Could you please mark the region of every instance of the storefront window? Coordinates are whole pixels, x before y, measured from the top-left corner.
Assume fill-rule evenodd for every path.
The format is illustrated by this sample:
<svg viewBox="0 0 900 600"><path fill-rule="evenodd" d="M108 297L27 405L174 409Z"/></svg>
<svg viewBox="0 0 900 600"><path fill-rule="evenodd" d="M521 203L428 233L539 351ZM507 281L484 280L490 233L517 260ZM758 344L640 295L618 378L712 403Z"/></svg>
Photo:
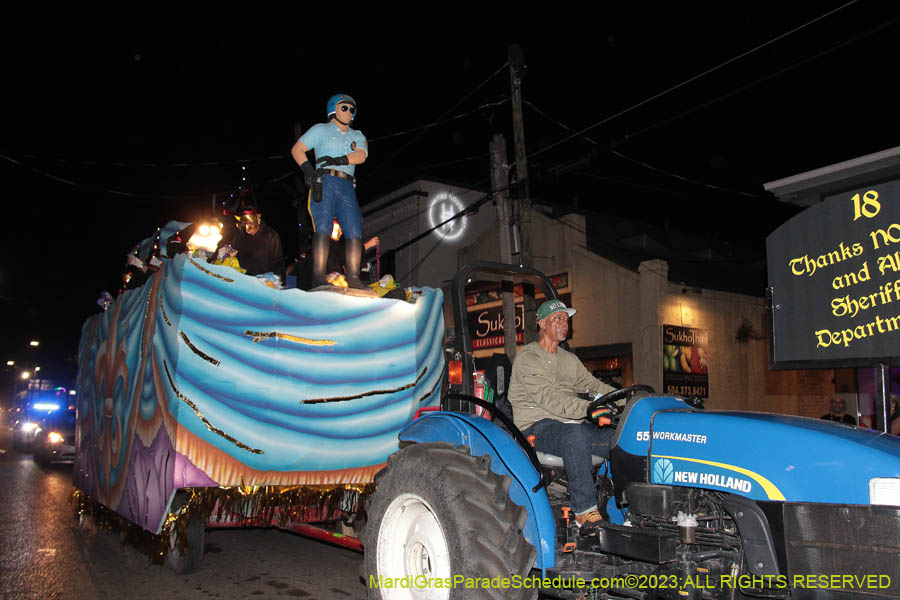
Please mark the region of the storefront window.
<svg viewBox="0 0 900 600"><path fill-rule="evenodd" d="M856 372L856 382L859 407L860 426L879 431L884 431L884 411L878 400L878 388L881 384L880 368L858 368ZM900 367L889 367L887 377L887 391L890 399L889 403L888 418L893 432L896 436L900 431Z"/></svg>

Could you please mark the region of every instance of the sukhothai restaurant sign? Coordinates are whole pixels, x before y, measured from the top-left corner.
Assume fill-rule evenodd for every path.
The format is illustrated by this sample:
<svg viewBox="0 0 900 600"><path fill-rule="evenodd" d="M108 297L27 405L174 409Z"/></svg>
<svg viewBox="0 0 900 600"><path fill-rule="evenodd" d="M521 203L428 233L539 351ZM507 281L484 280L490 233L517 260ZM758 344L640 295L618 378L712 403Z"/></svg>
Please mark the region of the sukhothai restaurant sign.
<svg viewBox="0 0 900 600"><path fill-rule="evenodd" d="M504 323L501 305L469 312L469 330L472 336L472 346L474 350L487 348L500 347L504 346ZM516 337L516 344L524 343L524 304L518 301L515 305Z"/></svg>
<svg viewBox="0 0 900 600"><path fill-rule="evenodd" d="M481 292L479 296L490 301L490 306L474 304L474 300L468 307L468 328L471 333L473 350L502 347L504 343L504 323L499 290L495 291ZM524 344L524 306L520 299L515 304L516 336L516 344ZM561 284L568 285L567 274L562 274L550 278L558 290ZM571 306L571 294L567 293L560 296L563 301L567 306ZM572 338L573 328L571 322L567 338ZM538 304L544 300L542 296L536 299ZM470 298L474 299L475 295L471 294L467 299L467 304Z"/></svg>
<svg viewBox="0 0 900 600"><path fill-rule="evenodd" d="M688 397L708 398L708 330L670 325L663 325L663 388L665 393Z"/></svg>

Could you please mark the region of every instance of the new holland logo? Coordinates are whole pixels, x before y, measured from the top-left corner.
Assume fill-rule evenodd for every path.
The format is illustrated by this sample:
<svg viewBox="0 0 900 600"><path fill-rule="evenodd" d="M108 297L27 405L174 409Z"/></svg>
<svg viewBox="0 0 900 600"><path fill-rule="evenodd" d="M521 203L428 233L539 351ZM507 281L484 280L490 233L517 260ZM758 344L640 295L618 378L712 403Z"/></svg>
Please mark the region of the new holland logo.
<svg viewBox="0 0 900 600"><path fill-rule="evenodd" d="M652 474L652 480L657 483L671 484L674 480L674 467L671 461L667 459L657 459L654 463Z"/></svg>
<svg viewBox="0 0 900 600"><path fill-rule="evenodd" d="M677 483L696 484L710 486L727 488L749 493L752 488L751 482L746 480L735 477L712 473L703 473L679 471L674 473L674 481Z"/></svg>

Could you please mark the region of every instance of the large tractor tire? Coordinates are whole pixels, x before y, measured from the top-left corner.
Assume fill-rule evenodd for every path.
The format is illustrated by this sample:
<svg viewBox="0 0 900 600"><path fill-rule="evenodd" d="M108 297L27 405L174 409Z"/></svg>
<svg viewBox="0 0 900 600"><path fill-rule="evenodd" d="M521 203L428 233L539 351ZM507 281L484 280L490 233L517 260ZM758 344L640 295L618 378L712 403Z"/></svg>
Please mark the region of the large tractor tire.
<svg viewBox="0 0 900 600"><path fill-rule="evenodd" d="M390 457L386 468L375 477L376 489L367 506L368 521L361 535L365 551L363 574L370 598L385 600L536 599L538 590L522 585L535 563L536 551L522 536L527 511L508 498L509 477L496 475L490 469L491 456L471 457L466 448L443 443L425 443L408 446ZM518 575L518 588L484 584L489 579L514 581ZM452 585L455 576L463 578Z"/></svg>

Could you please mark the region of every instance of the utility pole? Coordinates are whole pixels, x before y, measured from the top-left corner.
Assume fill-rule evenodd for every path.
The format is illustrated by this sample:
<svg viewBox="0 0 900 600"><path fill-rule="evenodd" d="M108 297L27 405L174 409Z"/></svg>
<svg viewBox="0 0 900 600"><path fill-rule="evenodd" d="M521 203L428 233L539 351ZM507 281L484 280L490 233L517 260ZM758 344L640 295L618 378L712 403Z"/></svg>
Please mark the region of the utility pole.
<svg viewBox="0 0 900 600"><path fill-rule="evenodd" d="M509 198L509 171L507 161L506 141L503 135L496 133L490 145L491 178L499 224L499 234L498 238L500 263L512 264L512 251L510 243L510 228L511 224ZM510 286L510 282L503 281L501 291L504 338L504 351L511 362L515 360L516 352L516 335L514 293Z"/></svg>
<svg viewBox="0 0 900 600"><path fill-rule="evenodd" d="M519 230L519 245L520 263L524 266L530 266L531 259L530 242L527 229L530 223L530 189L527 170L527 157L525 146L524 121L522 103L522 84L525 73L524 53L521 47L516 44L508 47L510 71L511 97L515 158L515 170L512 182L515 193L515 215Z"/></svg>
<svg viewBox="0 0 900 600"><path fill-rule="evenodd" d="M527 156L525 146L524 123L522 104L522 84L525 73L524 50L518 45L511 45L508 49L510 70L511 98L516 166L513 187L516 192L514 216L519 235L519 263L523 266L532 267L531 234L531 214L530 191L527 169ZM536 339L536 329L533 325L536 317L536 308L532 286L523 286L524 322L524 340L526 344Z"/></svg>

